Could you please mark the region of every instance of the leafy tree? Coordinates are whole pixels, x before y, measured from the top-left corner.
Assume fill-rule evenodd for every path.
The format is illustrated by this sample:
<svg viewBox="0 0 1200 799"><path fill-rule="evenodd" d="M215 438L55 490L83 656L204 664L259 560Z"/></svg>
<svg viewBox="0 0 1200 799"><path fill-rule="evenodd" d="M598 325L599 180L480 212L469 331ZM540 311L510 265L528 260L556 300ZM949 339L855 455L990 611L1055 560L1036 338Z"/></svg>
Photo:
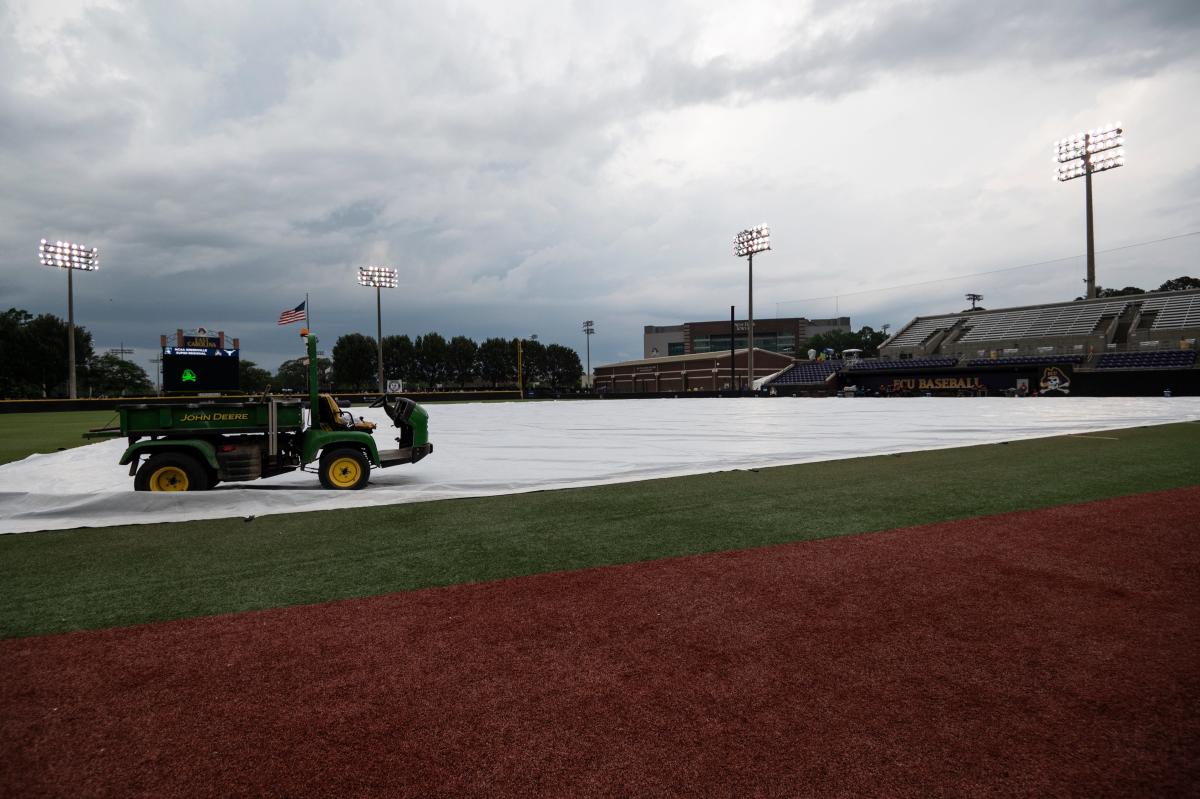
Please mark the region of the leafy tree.
<svg viewBox="0 0 1200 799"><path fill-rule="evenodd" d="M522 339L521 344L521 361L523 382L526 387L538 385L546 381L547 367L546 346L535 339ZM512 344L515 350L518 340L514 339Z"/></svg>
<svg viewBox="0 0 1200 799"><path fill-rule="evenodd" d="M419 336L414 342L414 348L416 352L417 375L420 382L430 388L434 388L443 383L447 375L447 362L448 346L444 337L434 331L423 336Z"/></svg>
<svg viewBox="0 0 1200 799"><path fill-rule="evenodd" d="M460 388L464 387L467 383L474 381L478 374L478 346L472 339L460 335L452 338L448 344L447 353L447 377Z"/></svg>
<svg viewBox="0 0 1200 799"><path fill-rule="evenodd" d="M25 310L11 308L0 315L0 353L4 353L0 360L0 397L12 398L34 396L34 384L28 369L30 365L26 358L16 355L23 352L25 342L25 328L34 318Z"/></svg>
<svg viewBox="0 0 1200 799"><path fill-rule="evenodd" d="M814 349L821 353L826 349L832 349L836 354L848 349L861 349L864 357L873 357L878 355L878 348L888 337L884 331L877 331L866 325L856 332L843 331L838 329L813 336L799 349L803 350Z"/></svg>
<svg viewBox="0 0 1200 799"><path fill-rule="evenodd" d="M415 383L417 378L416 363L416 352L412 340L406 335L383 337L384 372L387 380L401 380L408 384Z"/></svg>
<svg viewBox="0 0 1200 799"><path fill-rule="evenodd" d="M1166 281L1156 291L1176 291L1200 288L1200 279L1188 276L1181 276L1181 277Z"/></svg>
<svg viewBox="0 0 1200 799"><path fill-rule="evenodd" d="M306 358L298 358L283 362L279 367L274 378L273 385L278 390L286 389L298 392L307 392L309 371ZM318 382L331 370L331 361L326 358L318 358Z"/></svg>
<svg viewBox="0 0 1200 799"><path fill-rule="evenodd" d="M0 390L5 396L24 397L64 396L68 389L68 323L52 314L44 314L34 317L25 310L12 308L0 315L0 354ZM86 365L93 357L92 336L84 327L75 326L75 338L77 385L85 385Z"/></svg>
<svg viewBox="0 0 1200 799"><path fill-rule="evenodd" d="M810 337L806 343L797 348L803 350L814 349L819 353L831 348L836 354L846 349L859 347L859 339L855 334L840 329L836 329Z"/></svg>
<svg viewBox="0 0 1200 799"><path fill-rule="evenodd" d="M493 387L512 384L515 380L516 371L515 350L506 339L499 338L488 338L478 347L478 354L480 373L481 378Z"/></svg>
<svg viewBox="0 0 1200 799"><path fill-rule="evenodd" d="M252 393L265 391L272 383L272 376L270 372L257 366L252 360L239 359L239 386L242 391Z"/></svg>
<svg viewBox="0 0 1200 799"><path fill-rule="evenodd" d="M578 386L583 372L583 367L577 352L570 348L557 344L551 344L546 347L546 379L552 386L573 388Z"/></svg>
<svg viewBox="0 0 1200 799"><path fill-rule="evenodd" d="M882 331L877 331L869 326L863 326L858 332L859 347L863 350L863 357L874 357L878 355L880 345L888 339L888 334Z"/></svg>
<svg viewBox="0 0 1200 799"><path fill-rule="evenodd" d="M92 395L115 396L144 396L153 393L153 387L147 374L140 365L122 359L116 354L109 353L94 358L88 363L87 376L87 385Z"/></svg>
<svg viewBox="0 0 1200 799"><path fill-rule="evenodd" d="M370 338L360 333L349 333L339 337L333 348L333 364L334 382L339 388L355 390L369 390L377 385L378 356L376 342Z"/></svg>
<svg viewBox="0 0 1200 799"><path fill-rule="evenodd" d="M1166 281L1153 291L1176 291L1200 288L1200 279L1189 276L1182 276L1177 278ZM1121 289L1104 288L1097 285L1097 298L1106 298L1135 295L1147 293L1146 290L1137 287L1127 286ZM1077 301L1087 299L1083 296L1074 298Z"/></svg>
<svg viewBox="0 0 1200 799"><path fill-rule="evenodd" d="M1146 293L1144 289L1131 286L1127 286L1121 289L1098 289L1097 296L1105 298L1111 297L1128 296L1142 294Z"/></svg>
<svg viewBox="0 0 1200 799"><path fill-rule="evenodd" d="M1107 288L1096 285L1096 295L1098 299L1142 294L1146 293L1145 290L1137 287L1129 286L1119 289ZM1077 296L1074 301L1080 301L1088 299L1084 296Z"/></svg>

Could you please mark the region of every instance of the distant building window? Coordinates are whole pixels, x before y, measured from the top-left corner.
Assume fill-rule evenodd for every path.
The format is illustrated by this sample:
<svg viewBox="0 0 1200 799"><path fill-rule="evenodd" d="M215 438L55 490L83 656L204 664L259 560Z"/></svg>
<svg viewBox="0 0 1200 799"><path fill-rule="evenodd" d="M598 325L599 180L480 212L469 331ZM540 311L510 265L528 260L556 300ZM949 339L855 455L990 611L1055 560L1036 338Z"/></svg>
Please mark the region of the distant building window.
<svg viewBox="0 0 1200 799"><path fill-rule="evenodd" d="M684 343L682 342L668 342L668 356L676 356L685 354Z"/></svg>

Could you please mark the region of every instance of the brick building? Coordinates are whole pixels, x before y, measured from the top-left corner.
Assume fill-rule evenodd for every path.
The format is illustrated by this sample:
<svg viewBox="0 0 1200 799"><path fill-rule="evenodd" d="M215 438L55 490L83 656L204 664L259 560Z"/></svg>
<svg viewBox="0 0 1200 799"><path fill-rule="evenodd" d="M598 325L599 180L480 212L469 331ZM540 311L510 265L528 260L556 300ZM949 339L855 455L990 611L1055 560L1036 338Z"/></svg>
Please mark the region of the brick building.
<svg viewBox="0 0 1200 799"><path fill-rule="evenodd" d="M644 326L644 358L648 359L723 351L727 353L730 348L730 320L691 322L669 326ZM849 317L813 320L801 318L756 319L754 323L755 349L795 356L804 352L808 339L816 335L836 330L851 331L851 321ZM746 348L747 323L744 319L734 321L734 348Z"/></svg>
<svg viewBox="0 0 1200 799"><path fill-rule="evenodd" d="M601 365L594 367L594 383L597 391L613 393L650 393L727 390L731 387L730 353L728 349L722 352L712 352L658 357ZM754 357L755 379L767 377L789 366L794 361L790 355L756 348ZM734 380L738 388L745 388L747 373L747 349L739 349L734 354Z"/></svg>

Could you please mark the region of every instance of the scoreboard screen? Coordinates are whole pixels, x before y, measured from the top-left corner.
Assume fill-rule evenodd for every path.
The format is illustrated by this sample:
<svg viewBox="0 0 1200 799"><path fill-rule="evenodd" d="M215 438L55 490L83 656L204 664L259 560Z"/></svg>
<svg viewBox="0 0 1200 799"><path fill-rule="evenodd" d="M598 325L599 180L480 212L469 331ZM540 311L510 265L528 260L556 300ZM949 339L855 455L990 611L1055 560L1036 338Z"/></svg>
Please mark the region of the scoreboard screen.
<svg viewBox="0 0 1200 799"><path fill-rule="evenodd" d="M239 349L229 349L181 347L164 347L162 355L163 391L194 393L220 391L236 391L239 387Z"/></svg>

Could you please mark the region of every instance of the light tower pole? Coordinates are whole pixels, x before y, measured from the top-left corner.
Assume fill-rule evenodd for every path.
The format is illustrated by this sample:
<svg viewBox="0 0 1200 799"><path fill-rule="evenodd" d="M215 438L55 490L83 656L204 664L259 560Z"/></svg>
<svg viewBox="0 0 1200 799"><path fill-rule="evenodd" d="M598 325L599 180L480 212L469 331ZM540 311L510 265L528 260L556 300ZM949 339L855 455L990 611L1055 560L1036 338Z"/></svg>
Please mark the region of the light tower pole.
<svg viewBox="0 0 1200 799"><path fill-rule="evenodd" d="M395 288L398 283L397 270L386 266L367 266L358 268L358 281L360 285L376 288L377 300L377 339L378 361L379 391L382 397L385 393L385 380L383 358L381 324L381 306L380 289L385 288Z"/></svg>
<svg viewBox="0 0 1200 799"><path fill-rule="evenodd" d="M1092 174L1125 165L1124 132L1120 121L1085 132L1080 132L1056 142L1055 161L1058 165L1055 180L1063 182L1080 177L1085 177L1086 235L1087 261L1087 299L1094 299L1096 294L1094 232L1093 227Z"/></svg>
<svg viewBox="0 0 1200 799"><path fill-rule="evenodd" d="M586 377L587 386L590 390L592 384L590 370L590 338L595 332L593 320L585 320L582 325L582 330L585 335L586 346L587 368Z"/></svg>
<svg viewBox="0 0 1200 799"><path fill-rule="evenodd" d="M42 265L59 267L67 269L68 295L68 347L69 373L68 378L69 396L72 400L77 398L75 337L73 310L73 270L94 271L98 270L98 249L64 241L51 242L42 238L39 247L39 260Z"/></svg>
<svg viewBox="0 0 1200 799"><path fill-rule="evenodd" d="M764 224L739 232L735 238L735 256L748 258L748 271L749 283L748 298L747 355L748 389L753 391L754 371L753 361L754 355L753 307L753 256L756 252L770 251L770 231L768 226Z"/></svg>

